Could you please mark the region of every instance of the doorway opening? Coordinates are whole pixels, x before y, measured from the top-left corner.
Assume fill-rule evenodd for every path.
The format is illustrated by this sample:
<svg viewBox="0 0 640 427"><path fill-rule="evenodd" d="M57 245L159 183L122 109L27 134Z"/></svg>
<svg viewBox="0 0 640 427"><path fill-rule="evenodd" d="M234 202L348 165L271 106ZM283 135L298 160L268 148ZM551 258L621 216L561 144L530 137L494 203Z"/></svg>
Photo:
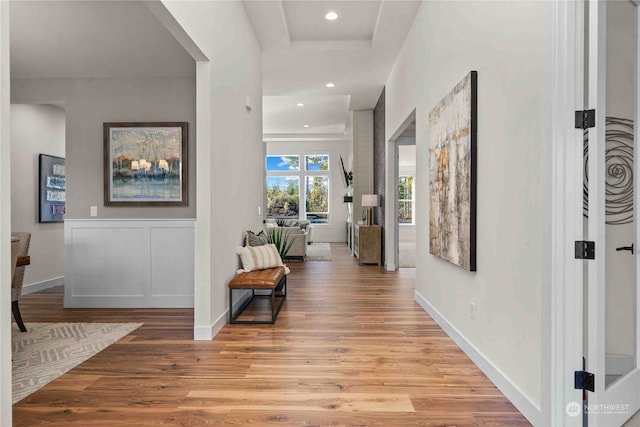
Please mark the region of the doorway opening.
<svg viewBox="0 0 640 427"><path fill-rule="evenodd" d="M397 147L396 167L397 175L396 198L397 200L396 205L397 209L396 222L398 241L398 268L415 268L416 246L415 205L416 165L415 122L414 120L396 141Z"/></svg>

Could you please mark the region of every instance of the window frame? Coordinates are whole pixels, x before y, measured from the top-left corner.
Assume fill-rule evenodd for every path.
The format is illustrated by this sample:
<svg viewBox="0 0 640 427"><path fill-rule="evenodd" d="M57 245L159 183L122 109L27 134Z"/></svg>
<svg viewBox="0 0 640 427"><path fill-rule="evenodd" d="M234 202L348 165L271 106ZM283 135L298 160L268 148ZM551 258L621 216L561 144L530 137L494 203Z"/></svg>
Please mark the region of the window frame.
<svg viewBox="0 0 640 427"><path fill-rule="evenodd" d="M331 177L332 167L332 154L330 150L320 150L292 152L292 150L265 154L265 190L264 194L265 200L265 218L274 218L273 216L268 217L266 207L267 203L266 194L268 188L266 185L268 177L274 177L297 176L299 179L299 201L298 218L301 220L308 220L307 215L307 177L326 176L328 181L328 209L326 222L309 222L315 226L332 226L332 220L331 209L332 181ZM299 157L299 170L267 170L267 157L295 157ZM328 165L326 170L307 170L307 157L313 156L326 156ZM324 214L324 212L311 212L318 213Z"/></svg>
<svg viewBox="0 0 640 427"><path fill-rule="evenodd" d="M398 189L397 187L398 195L398 204L397 208L398 224L401 226L408 226L415 225L415 175L403 174L398 175ZM400 187L402 178L411 178L411 199L400 199ZM400 204L403 202L409 202L411 207L411 222L401 222L400 219L401 218L400 211Z"/></svg>

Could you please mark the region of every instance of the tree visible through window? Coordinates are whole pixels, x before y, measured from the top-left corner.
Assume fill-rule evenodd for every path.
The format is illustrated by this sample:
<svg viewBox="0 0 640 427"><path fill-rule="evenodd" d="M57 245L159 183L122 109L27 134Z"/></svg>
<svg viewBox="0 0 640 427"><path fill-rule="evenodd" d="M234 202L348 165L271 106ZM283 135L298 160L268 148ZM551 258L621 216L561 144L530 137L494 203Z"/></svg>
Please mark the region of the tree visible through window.
<svg viewBox="0 0 640 427"><path fill-rule="evenodd" d="M329 167L329 155L307 155L305 157L306 171L328 171Z"/></svg>
<svg viewBox="0 0 640 427"><path fill-rule="evenodd" d="M330 184L329 165L329 155L323 154L304 155L304 169L301 171L301 155L270 155L266 157L266 167L267 173L266 186L267 218L297 218L306 219L313 223L325 224L329 222L329 188ZM304 191L299 187L302 181Z"/></svg>
<svg viewBox="0 0 640 427"><path fill-rule="evenodd" d="M413 176L400 176L398 186L398 196L399 204L398 219L399 223L407 223L412 224L413 222L414 198L413 200Z"/></svg>
<svg viewBox="0 0 640 427"><path fill-rule="evenodd" d="M267 179L267 192L266 196L267 204L267 218L276 217L299 218L299 176L269 176Z"/></svg>
<svg viewBox="0 0 640 427"><path fill-rule="evenodd" d="M329 176L306 176L306 213L307 219L313 223L328 223L329 201Z"/></svg>

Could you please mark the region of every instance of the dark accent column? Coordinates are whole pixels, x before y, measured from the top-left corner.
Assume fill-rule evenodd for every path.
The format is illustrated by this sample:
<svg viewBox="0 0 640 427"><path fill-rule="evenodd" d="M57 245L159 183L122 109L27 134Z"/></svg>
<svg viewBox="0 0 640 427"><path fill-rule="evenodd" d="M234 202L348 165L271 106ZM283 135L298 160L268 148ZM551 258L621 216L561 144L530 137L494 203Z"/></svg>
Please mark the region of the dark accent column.
<svg viewBox="0 0 640 427"><path fill-rule="evenodd" d="M385 120L385 88L381 94L374 109L374 193L379 195L379 207L374 210L374 224L384 227L385 215L384 207L385 199ZM382 238L382 247L384 247L384 232ZM384 263L384 248L382 254Z"/></svg>

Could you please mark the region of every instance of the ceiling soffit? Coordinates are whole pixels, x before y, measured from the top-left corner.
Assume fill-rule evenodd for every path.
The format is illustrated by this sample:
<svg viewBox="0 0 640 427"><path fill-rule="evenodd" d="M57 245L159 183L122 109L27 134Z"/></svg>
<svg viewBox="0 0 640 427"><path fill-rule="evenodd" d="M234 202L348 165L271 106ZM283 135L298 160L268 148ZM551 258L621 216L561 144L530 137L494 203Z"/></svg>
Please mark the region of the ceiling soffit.
<svg viewBox="0 0 640 427"><path fill-rule="evenodd" d="M401 47L412 24L421 2L380 0L358 1L327 1L323 0L307 1L265 1L245 0L243 3L263 51L264 136L271 134L328 134L333 134L336 128L346 129L350 111L374 108ZM309 100L336 96L348 97L349 103L345 109L340 105L339 111L342 115L339 126L335 120L335 112L330 115L326 109L315 110ZM304 102L307 115L315 114L316 126L301 128L296 102ZM292 97L291 102L288 106L270 102L269 97L281 98ZM328 11L335 11L339 17L334 21L327 21L324 17ZM325 84L330 81L337 83L335 88L326 88ZM277 104L278 111L269 110Z"/></svg>

